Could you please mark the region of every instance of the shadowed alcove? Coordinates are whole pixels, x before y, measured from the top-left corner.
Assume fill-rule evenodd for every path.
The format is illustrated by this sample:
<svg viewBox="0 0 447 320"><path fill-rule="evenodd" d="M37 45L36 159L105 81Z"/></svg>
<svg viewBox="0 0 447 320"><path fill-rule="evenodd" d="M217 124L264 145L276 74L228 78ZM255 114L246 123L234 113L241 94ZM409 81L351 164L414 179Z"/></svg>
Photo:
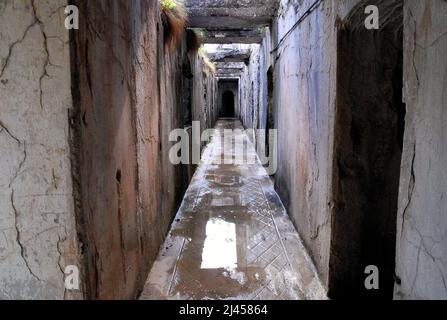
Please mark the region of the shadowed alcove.
<svg viewBox="0 0 447 320"><path fill-rule="evenodd" d="M334 195L336 202L334 213L331 255L330 260L330 294L331 298L358 297L392 298L394 282L396 227L400 172L405 115L405 105L402 101L403 75L403 41L402 36L403 14L402 1L375 1L383 17L379 30L367 30L364 26L364 2L360 3L351 13L343 24L338 36L338 65L337 112L335 136ZM380 290L366 290L365 285L365 269L369 266L376 266L379 270Z"/></svg>

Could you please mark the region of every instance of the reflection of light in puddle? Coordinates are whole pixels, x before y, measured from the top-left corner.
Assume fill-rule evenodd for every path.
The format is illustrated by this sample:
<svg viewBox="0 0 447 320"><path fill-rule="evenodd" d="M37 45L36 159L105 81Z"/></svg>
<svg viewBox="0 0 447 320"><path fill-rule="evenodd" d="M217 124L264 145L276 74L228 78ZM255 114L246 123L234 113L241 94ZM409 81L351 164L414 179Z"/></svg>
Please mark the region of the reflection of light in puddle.
<svg viewBox="0 0 447 320"><path fill-rule="evenodd" d="M241 285L242 285L246 284L247 280L247 278L244 272L236 272L235 270L231 270L229 271L225 271L223 274L224 276L233 279L231 280L235 280Z"/></svg>
<svg viewBox="0 0 447 320"><path fill-rule="evenodd" d="M206 238L202 254L202 262L201 269L235 269L237 265L236 229L236 225L233 223L229 223L220 219L213 219L208 222L206 228Z"/></svg>

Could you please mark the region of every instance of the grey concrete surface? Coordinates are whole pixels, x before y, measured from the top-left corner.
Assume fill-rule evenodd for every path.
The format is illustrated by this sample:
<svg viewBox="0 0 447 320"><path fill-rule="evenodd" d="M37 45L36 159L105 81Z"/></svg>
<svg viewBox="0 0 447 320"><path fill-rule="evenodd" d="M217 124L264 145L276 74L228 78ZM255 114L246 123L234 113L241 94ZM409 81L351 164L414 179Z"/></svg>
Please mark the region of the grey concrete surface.
<svg viewBox="0 0 447 320"><path fill-rule="evenodd" d="M216 127L216 133L204 152L201 163L186 194L169 235L150 274L140 299L270 299L274 300L287 299L326 299L325 292L314 267L273 186L272 182L257 158L254 148L244 132L239 120L220 120ZM239 129L234 131L223 140L224 130Z"/></svg>

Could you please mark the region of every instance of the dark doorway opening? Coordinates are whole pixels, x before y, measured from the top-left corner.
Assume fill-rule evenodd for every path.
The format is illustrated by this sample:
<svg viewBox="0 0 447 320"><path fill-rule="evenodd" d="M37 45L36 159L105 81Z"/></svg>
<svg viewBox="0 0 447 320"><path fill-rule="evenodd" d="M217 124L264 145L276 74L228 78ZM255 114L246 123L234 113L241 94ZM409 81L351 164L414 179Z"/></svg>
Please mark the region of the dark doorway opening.
<svg viewBox="0 0 447 320"><path fill-rule="evenodd" d="M226 91L223 93L222 100L222 106L221 117L226 118L235 118L235 96L233 92L231 91Z"/></svg>
<svg viewBox="0 0 447 320"><path fill-rule="evenodd" d="M270 154L270 142L269 144L270 136L270 130L274 129L274 98L273 94L274 90L274 86L273 71L272 67L270 67L267 73L267 87L268 85L267 99L266 130L266 154Z"/></svg>
<svg viewBox="0 0 447 320"><path fill-rule="evenodd" d="M403 16L402 1L376 1L382 16L389 18L380 22L382 27L378 30L367 30L364 25L364 2L355 8L344 23L345 28L339 31L338 42L337 110L335 130L335 152L333 190L333 196L335 204L333 214L329 277L329 294L331 298L369 298L392 299L394 288L396 225L400 174L406 105L402 102L403 74L403 39L402 34ZM379 289L368 289L364 283L369 274L365 272L370 265L378 268Z"/></svg>

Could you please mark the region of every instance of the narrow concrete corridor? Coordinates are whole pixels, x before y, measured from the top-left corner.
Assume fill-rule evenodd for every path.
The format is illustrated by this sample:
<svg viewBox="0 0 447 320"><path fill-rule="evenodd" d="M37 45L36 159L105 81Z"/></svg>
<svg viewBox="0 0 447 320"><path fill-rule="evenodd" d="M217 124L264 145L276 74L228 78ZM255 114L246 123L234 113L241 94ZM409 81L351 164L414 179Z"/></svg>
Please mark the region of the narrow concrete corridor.
<svg viewBox="0 0 447 320"><path fill-rule="evenodd" d="M325 299L325 291L317 276L316 271L265 170L261 164L251 143L239 120L219 120L213 137L203 154L202 161L190 185L172 228L161 252L152 269L142 295L140 299L214 299L279 300ZM233 129L232 137L224 136L224 130Z"/></svg>
<svg viewBox="0 0 447 320"><path fill-rule="evenodd" d="M132 0L0 0L0 299L172 300L185 299L270 300L447 299L447 84L447 0Z"/></svg>

